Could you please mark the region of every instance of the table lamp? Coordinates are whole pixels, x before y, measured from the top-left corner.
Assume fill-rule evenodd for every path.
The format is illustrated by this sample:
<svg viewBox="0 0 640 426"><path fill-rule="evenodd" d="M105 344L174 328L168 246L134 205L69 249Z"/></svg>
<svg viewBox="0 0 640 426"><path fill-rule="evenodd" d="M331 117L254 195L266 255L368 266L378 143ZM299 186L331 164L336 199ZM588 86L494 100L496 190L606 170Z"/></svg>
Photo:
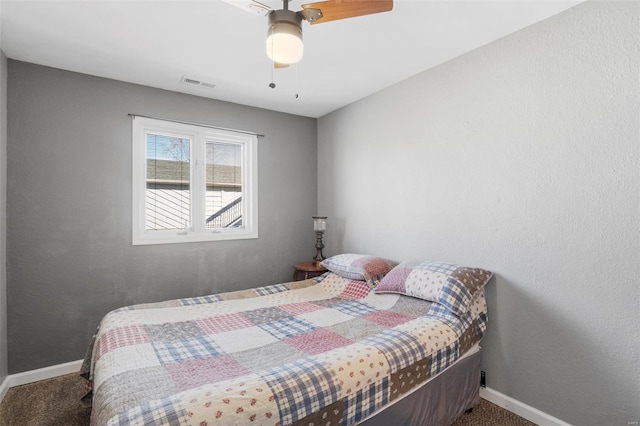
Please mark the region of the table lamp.
<svg viewBox="0 0 640 426"><path fill-rule="evenodd" d="M315 216L313 217L314 225L314 230L316 234L316 254L314 260L317 267L325 258L323 255L322 251L324 247L323 240L323 234L326 229L326 223L327 217Z"/></svg>

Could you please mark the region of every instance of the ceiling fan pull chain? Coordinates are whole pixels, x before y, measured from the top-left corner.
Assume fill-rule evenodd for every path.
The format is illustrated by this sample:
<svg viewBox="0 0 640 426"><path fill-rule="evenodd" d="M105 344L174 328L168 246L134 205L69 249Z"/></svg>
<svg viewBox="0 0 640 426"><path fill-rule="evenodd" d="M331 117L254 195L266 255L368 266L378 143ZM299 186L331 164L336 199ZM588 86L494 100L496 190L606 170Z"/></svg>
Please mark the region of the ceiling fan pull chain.
<svg viewBox="0 0 640 426"><path fill-rule="evenodd" d="M277 86L276 85L274 82L274 71L275 66L273 66L271 68L271 83L269 85L270 88L273 89ZM275 63L273 64L275 65Z"/></svg>
<svg viewBox="0 0 640 426"><path fill-rule="evenodd" d="M299 65L297 64L295 64L295 99L297 99L299 98L298 87L299 87L298 82L298 73Z"/></svg>
<svg viewBox="0 0 640 426"><path fill-rule="evenodd" d="M274 82L274 68L276 67L276 63L275 60L272 60L271 69L271 82L268 86L272 89L274 89L276 86ZM271 39L272 48L273 50L273 39ZM272 31L272 29L269 30Z"/></svg>

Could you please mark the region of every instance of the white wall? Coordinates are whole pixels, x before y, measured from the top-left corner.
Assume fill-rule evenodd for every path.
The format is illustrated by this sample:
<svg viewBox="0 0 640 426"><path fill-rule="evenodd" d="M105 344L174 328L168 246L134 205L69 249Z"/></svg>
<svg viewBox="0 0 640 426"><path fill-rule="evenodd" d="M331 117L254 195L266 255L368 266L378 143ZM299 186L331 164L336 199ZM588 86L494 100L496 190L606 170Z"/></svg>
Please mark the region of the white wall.
<svg viewBox="0 0 640 426"><path fill-rule="evenodd" d="M409 259L443 260L490 269L497 275L488 287L489 329L484 341L483 367L489 387L572 424L586 425L621 424L640 420L640 362L638 318L640 262L639 220L640 216L639 107L639 2L585 2L565 12L414 77L318 120L319 169L319 213L329 216L326 253L359 252L385 256L399 261Z"/></svg>

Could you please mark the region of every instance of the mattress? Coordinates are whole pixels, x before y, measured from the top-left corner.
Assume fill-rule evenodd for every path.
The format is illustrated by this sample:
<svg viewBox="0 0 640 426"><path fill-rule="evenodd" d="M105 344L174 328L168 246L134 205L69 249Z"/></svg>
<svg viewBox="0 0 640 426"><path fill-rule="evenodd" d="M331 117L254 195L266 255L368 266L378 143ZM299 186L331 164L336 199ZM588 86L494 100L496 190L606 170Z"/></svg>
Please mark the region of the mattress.
<svg viewBox="0 0 640 426"><path fill-rule="evenodd" d="M329 272L315 279L266 286L242 291L126 307L107 313L92 340L82 371L93 388L92 425L160 424L251 424L274 425L297 424L355 424L407 394L454 363L479 342L486 328L486 304L483 290L476 294L466 314L456 317L432 302L396 294L375 294L364 281L350 280Z"/></svg>

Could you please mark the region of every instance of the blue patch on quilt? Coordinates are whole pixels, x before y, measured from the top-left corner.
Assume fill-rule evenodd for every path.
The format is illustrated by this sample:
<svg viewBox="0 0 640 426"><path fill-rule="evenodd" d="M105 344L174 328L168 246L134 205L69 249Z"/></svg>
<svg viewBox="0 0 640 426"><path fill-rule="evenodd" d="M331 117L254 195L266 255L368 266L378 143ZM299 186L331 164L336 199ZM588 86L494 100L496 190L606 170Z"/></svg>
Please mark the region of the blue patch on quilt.
<svg viewBox="0 0 640 426"><path fill-rule="evenodd" d="M365 303L355 300L335 305L332 308L348 315L356 317L379 311L378 310Z"/></svg>
<svg viewBox="0 0 640 426"><path fill-rule="evenodd" d="M453 345L444 347L444 348L431 355L430 364L429 362L430 370L430 377L434 376L434 375L443 370L453 363L458 357L459 349L459 342L455 341Z"/></svg>
<svg viewBox="0 0 640 426"><path fill-rule="evenodd" d="M178 426L185 423L188 419L188 414L185 410L177 409L172 397L168 397L158 400L144 401L138 406L123 412L117 417L117 425L127 426L132 424L136 424L141 421L146 426L159 426L163 425Z"/></svg>
<svg viewBox="0 0 640 426"><path fill-rule="evenodd" d="M309 358L271 368L260 374L272 391L275 396L279 411L282 424L290 424L305 417L337 400L338 392L337 382L333 372L322 363Z"/></svg>
<svg viewBox="0 0 640 426"><path fill-rule="evenodd" d="M271 294L275 294L290 290L290 289L287 285L283 284L276 284L274 285L259 287L254 289L258 295L263 296Z"/></svg>
<svg viewBox="0 0 640 426"><path fill-rule="evenodd" d="M389 329L379 334L360 341L361 344L373 346L378 349L384 354L390 367L390 373L394 373L402 369L423 359L427 356L423 345L417 338L406 332L393 329Z"/></svg>
<svg viewBox="0 0 640 426"><path fill-rule="evenodd" d="M224 353L214 341L206 336L202 336L194 338L170 341L164 341L150 342L159 361L163 365L179 362L186 360L201 359L207 358Z"/></svg>
<svg viewBox="0 0 640 426"><path fill-rule="evenodd" d="M295 317L290 317L269 322L258 324L258 327L269 333L279 340L281 340L312 331L318 328L317 326Z"/></svg>
<svg viewBox="0 0 640 426"><path fill-rule="evenodd" d="M343 424L353 424L364 419L389 402L389 380L386 376L384 379L371 385L364 389L359 390L345 400L345 408L346 422L343 418Z"/></svg>
<svg viewBox="0 0 640 426"><path fill-rule="evenodd" d="M186 306L191 305L195 305L212 303L221 301L223 300L221 296L216 294L217 295L210 295L198 297L189 298L181 299L178 302L182 305Z"/></svg>

